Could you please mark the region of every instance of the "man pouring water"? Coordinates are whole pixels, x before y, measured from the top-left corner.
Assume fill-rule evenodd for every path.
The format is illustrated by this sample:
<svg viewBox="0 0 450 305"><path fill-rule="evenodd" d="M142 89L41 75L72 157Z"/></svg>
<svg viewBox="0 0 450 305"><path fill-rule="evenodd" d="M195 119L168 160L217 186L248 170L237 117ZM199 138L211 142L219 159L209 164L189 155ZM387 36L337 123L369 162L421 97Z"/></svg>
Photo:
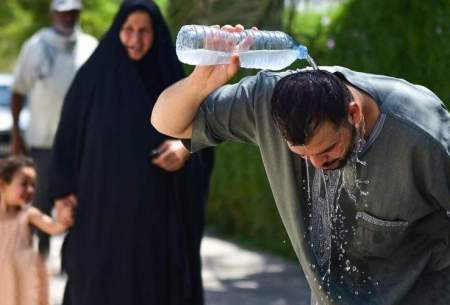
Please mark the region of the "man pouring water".
<svg viewBox="0 0 450 305"><path fill-rule="evenodd" d="M279 212L310 286L312 294L312 304L368 304L399 305L450 304L450 222L445 212L450 209L450 114L440 99L432 92L424 87L391 77L357 72L341 67L329 67L279 72L262 71L233 85L225 85L239 70L239 56L235 53L228 64L196 67L192 74L170 87L161 94L152 114L151 123L161 132L177 138L190 139L185 143L194 151L229 140L251 143L259 147L265 168ZM223 27L227 32L240 32L244 29L240 25Z"/></svg>

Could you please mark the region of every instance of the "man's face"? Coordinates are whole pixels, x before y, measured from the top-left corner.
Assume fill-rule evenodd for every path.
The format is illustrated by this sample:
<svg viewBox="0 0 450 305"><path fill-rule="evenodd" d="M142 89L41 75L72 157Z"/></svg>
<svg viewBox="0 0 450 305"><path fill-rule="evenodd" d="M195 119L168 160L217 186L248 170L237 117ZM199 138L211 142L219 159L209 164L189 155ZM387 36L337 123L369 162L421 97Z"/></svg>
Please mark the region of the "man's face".
<svg viewBox="0 0 450 305"><path fill-rule="evenodd" d="M61 12L52 11L51 15L53 26L58 33L65 35L71 35L74 31L76 25L77 25L79 18L80 12L77 10L73 10L69 11Z"/></svg>
<svg viewBox="0 0 450 305"><path fill-rule="evenodd" d="M346 122L338 126L329 121L325 121L318 126L310 137L305 145L293 145L288 142L289 149L303 158L309 160L314 167L320 169L331 170L341 168L345 166L346 162L349 157L354 146L356 135L356 130L352 125Z"/></svg>

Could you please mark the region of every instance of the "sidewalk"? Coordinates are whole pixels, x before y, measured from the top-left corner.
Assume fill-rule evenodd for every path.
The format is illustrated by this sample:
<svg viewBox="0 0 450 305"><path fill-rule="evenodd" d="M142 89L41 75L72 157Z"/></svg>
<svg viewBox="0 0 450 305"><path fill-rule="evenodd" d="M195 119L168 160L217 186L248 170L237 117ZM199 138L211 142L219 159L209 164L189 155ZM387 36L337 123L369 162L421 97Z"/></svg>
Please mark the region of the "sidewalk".
<svg viewBox="0 0 450 305"><path fill-rule="evenodd" d="M203 274L205 293L205 305L310 305L309 288L298 264L294 262L289 262L273 256L243 249L232 243L208 236L203 239L202 248ZM53 305L60 305L66 279L62 276L53 275L51 279L50 296ZM59 251L62 241L62 237L52 238L52 246L48 264L49 270L53 274L58 270L59 262Z"/></svg>

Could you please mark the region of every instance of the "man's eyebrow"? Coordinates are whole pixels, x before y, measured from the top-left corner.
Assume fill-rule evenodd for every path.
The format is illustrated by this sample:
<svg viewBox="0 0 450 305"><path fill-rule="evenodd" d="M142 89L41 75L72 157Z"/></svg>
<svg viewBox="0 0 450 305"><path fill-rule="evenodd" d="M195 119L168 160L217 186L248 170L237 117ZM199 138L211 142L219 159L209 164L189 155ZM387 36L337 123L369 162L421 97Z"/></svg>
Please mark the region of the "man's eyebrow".
<svg viewBox="0 0 450 305"><path fill-rule="evenodd" d="M338 143L338 141L335 142L324 149L320 152L316 153L316 155L322 154L327 152L334 148Z"/></svg>

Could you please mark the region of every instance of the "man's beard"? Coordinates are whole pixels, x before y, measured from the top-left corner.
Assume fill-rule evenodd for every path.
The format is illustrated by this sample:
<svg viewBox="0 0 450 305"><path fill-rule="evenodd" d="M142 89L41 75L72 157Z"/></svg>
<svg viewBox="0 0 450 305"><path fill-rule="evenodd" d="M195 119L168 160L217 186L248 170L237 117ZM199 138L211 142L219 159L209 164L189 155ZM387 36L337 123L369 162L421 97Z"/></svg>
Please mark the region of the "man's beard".
<svg viewBox="0 0 450 305"><path fill-rule="evenodd" d="M74 24L70 23L65 24L61 23L57 24L54 24L53 26L56 31L62 35L67 36L69 36L73 34L77 25L77 23Z"/></svg>
<svg viewBox="0 0 450 305"><path fill-rule="evenodd" d="M344 168L354 153L357 153L356 149L357 151L358 144L360 140L360 134L355 126L349 124L349 126L351 130L351 138L350 143L345 154L343 158L334 161L329 164L330 165L336 162L338 162L336 167L330 168L330 170L335 170ZM324 167L328 166L324 163Z"/></svg>

